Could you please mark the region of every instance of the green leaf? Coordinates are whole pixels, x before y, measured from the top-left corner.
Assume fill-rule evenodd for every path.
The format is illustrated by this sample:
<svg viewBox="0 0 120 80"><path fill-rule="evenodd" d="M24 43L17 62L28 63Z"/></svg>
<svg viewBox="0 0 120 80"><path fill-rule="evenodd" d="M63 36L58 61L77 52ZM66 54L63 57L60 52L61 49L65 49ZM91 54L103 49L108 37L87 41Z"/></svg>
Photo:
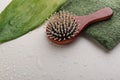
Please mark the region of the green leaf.
<svg viewBox="0 0 120 80"><path fill-rule="evenodd" d="M1 43L4 42L17 38L30 31L40 26L46 19L47 18L53 13L63 4L68 0L12 0L12 1L1 14L0 17L0 41Z"/></svg>

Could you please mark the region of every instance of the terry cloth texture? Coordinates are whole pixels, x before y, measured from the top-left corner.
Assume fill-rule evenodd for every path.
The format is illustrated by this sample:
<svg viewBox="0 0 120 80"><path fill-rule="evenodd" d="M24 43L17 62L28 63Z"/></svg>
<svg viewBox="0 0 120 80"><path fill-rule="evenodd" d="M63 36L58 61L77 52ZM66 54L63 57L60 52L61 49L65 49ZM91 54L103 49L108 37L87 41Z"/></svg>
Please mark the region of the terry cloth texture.
<svg viewBox="0 0 120 80"><path fill-rule="evenodd" d="M96 11L102 8L107 7L111 7L113 9L114 13L113 17L109 20L100 22L92 25L90 25L90 27L85 29L83 32L84 34L88 35L96 40L100 43L107 49L109 50L114 48L120 41L120 0L69 0L68 3L67 3L59 10L62 10L72 12L77 15L87 15Z"/></svg>

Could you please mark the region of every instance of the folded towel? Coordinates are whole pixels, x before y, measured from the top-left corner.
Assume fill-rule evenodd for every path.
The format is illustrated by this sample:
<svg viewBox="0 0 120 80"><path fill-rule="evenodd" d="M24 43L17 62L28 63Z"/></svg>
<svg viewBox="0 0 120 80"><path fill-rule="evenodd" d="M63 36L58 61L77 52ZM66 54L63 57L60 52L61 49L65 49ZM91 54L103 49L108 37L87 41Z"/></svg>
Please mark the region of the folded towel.
<svg viewBox="0 0 120 80"><path fill-rule="evenodd" d="M105 7L111 7L113 9L114 13L113 17L109 20L108 21L104 21L91 25L83 31L83 33L90 36L96 40L100 43L107 49L109 50L114 48L120 41L120 0L69 0L68 3L67 3L59 10L62 10L72 12L77 15L87 15L87 14L95 12L95 11Z"/></svg>

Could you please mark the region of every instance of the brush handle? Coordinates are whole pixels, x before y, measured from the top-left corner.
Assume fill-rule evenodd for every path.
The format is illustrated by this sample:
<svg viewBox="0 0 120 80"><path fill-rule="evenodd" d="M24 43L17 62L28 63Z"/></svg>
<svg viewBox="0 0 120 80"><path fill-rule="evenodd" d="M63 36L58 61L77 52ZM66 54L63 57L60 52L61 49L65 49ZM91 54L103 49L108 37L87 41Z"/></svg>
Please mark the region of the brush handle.
<svg viewBox="0 0 120 80"><path fill-rule="evenodd" d="M102 8L104 9L99 10L96 12L92 14L83 16L78 16L78 18L76 19L78 19L80 24L82 25L81 28L81 30L84 26L85 27L90 24L101 21L106 20L112 17L113 13L112 9L108 7L106 8Z"/></svg>
<svg viewBox="0 0 120 80"><path fill-rule="evenodd" d="M86 16L86 18L88 23L93 23L97 22L111 18L111 17L113 14L113 12L111 8L104 8L100 10L99 10L96 12L92 14Z"/></svg>

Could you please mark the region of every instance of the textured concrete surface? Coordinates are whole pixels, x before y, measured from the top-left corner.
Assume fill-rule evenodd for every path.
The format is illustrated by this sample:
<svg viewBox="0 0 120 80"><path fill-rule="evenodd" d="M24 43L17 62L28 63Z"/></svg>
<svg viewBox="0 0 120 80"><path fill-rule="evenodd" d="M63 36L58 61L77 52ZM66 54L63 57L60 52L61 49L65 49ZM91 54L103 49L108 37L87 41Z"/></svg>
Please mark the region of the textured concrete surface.
<svg viewBox="0 0 120 80"><path fill-rule="evenodd" d="M0 44L0 80L120 80L120 45L119 45L114 49L110 52L106 51L98 45L94 44L95 43L87 39L82 36L78 38L75 42L69 45L61 46L56 45L52 43L46 38L45 29L45 25L43 25L43 26L19 38L9 42L3 43L5 44ZM8 0L0 0L0 11L2 11L5 6L10 1Z"/></svg>

